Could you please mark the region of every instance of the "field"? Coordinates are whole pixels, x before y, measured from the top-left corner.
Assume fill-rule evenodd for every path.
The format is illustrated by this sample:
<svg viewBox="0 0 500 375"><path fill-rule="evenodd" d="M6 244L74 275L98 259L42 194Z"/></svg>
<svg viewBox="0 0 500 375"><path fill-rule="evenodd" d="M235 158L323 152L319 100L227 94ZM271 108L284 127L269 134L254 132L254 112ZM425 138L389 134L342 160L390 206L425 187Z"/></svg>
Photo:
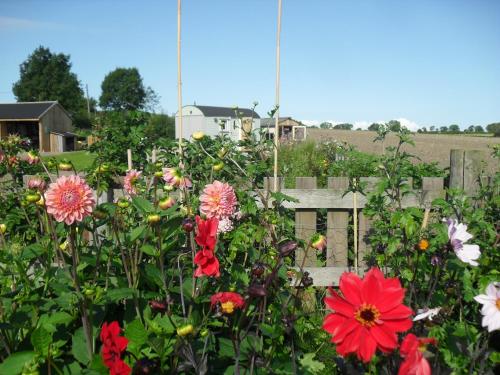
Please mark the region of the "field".
<svg viewBox="0 0 500 375"><path fill-rule="evenodd" d="M76 169L79 171L83 170L91 166L94 159L95 155L86 151L75 151L73 152L68 152L57 154L44 155L42 158L45 161L50 160L48 159L54 158L58 161L65 159L72 162Z"/></svg>
<svg viewBox="0 0 500 375"><path fill-rule="evenodd" d="M500 139L493 137L481 137L457 135L427 134L420 134L416 133L412 137L415 143L415 147L407 146L405 150L415 155L425 162L429 162L438 161L440 166L445 167L449 167L450 149L484 150L486 154L490 154L492 147L496 144L500 144ZM334 140L346 142L357 147L359 151L376 154L382 154L384 147L391 145L395 145L397 141L396 135L389 135L384 143L373 141L376 136L376 132L366 131L329 130L321 129L308 129L308 139L318 141ZM485 160L488 164L490 170L495 169L495 164L489 155L485 155Z"/></svg>

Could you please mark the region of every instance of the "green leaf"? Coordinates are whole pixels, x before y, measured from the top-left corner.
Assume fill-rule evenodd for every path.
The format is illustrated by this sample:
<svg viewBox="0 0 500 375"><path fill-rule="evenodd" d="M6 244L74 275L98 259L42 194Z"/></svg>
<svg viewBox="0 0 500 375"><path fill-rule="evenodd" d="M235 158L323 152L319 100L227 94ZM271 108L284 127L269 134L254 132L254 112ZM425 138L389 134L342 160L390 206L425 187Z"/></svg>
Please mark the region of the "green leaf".
<svg viewBox="0 0 500 375"><path fill-rule="evenodd" d="M159 254L156 248L153 246L149 244L145 244L141 247L141 251L148 255L158 257L159 255Z"/></svg>
<svg viewBox="0 0 500 375"><path fill-rule="evenodd" d="M151 202L150 202L144 198L137 196L136 196L132 198L132 201L133 205L145 214L148 214L154 212L154 207Z"/></svg>
<svg viewBox="0 0 500 375"><path fill-rule="evenodd" d="M35 329L31 335L31 342L36 352L40 353L44 357L48 356L48 350L52 341L52 336L47 330L42 327L38 327L40 328Z"/></svg>
<svg viewBox="0 0 500 375"><path fill-rule="evenodd" d="M75 332L72 338L72 353L75 358L82 364L86 365L90 362L90 358L88 352L84 335L83 328L78 328Z"/></svg>
<svg viewBox="0 0 500 375"><path fill-rule="evenodd" d="M33 244L28 246L23 250L23 251L20 257L23 260L30 260L35 258L39 256L45 252L45 249L39 244Z"/></svg>
<svg viewBox="0 0 500 375"><path fill-rule="evenodd" d="M325 369L325 365L321 362L314 359L314 358L316 354L314 353L307 353L303 355L303 356L299 361L301 365L306 372L306 373L315 374L319 374Z"/></svg>
<svg viewBox="0 0 500 375"><path fill-rule="evenodd" d="M222 357L234 357L235 354L233 345L231 341L232 340L230 340L226 338L221 338L217 341L219 341L219 355Z"/></svg>
<svg viewBox="0 0 500 375"><path fill-rule="evenodd" d="M143 325L140 321L136 319L127 325L125 329L125 337L129 339L131 344L135 345L137 347L141 346L147 341L148 337L148 333L145 329Z"/></svg>
<svg viewBox="0 0 500 375"><path fill-rule="evenodd" d="M25 351L19 352L13 354L6 359L0 366L0 375L17 375L21 373L23 369L24 365L34 360L36 356L36 353L32 351Z"/></svg>
<svg viewBox="0 0 500 375"><path fill-rule="evenodd" d="M141 237L142 237L144 230L145 232L146 226L142 225L143 226L139 226L133 229L130 234L130 241L133 242L134 242Z"/></svg>
<svg viewBox="0 0 500 375"><path fill-rule="evenodd" d="M134 295L134 290L130 288L116 288L118 289L114 289L108 290L106 295L108 300L111 302L116 302L120 300L127 299L131 299Z"/></svg>

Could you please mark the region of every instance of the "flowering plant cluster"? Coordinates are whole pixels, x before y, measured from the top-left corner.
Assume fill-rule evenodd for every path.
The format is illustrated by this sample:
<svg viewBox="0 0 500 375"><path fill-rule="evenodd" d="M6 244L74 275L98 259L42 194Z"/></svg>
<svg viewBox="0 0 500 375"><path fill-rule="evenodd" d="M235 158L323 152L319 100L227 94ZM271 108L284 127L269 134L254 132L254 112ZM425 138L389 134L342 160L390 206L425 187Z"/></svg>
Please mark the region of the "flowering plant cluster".
<svg viewBox="0 0 500 375"><path fill-rule="evenodd" d="M366 372L386 374L485 373L497 364L499 356L493 341L500 328L500 292L498 282L498 203L488 187L474 201L450 190L448 199L434 200L431 210L402 207L401 198L408 189L398 163L408 163L397 148L383 156L383 170L388 172L377 191L369 196L364 213L374 218L374 230L368 234L371 247L358 273L344 272L337 288L317 289L311 276L293 257L297 250L322 252L326 246L326 235L318 233L306 240L296 239L292 212L282 206L290 197L263 188L272 168L272 142L262 137L251 137L237 144L222 136L212 139L198 132L181 144L159 141L155 153L138 137L131 169L124 161L118 146L99 154L93 167L82 176L66 165L30 164L28 156L26 167L41 167L29 180L13 179L0 198L0 374L242 374L353 374ZM116 129L99 129L104 141L109 143ZM10 169L12 174L24 175L19 163ZM141 135L140 125L129 136ZM114 190L112 200L105 192Z"/></svg>

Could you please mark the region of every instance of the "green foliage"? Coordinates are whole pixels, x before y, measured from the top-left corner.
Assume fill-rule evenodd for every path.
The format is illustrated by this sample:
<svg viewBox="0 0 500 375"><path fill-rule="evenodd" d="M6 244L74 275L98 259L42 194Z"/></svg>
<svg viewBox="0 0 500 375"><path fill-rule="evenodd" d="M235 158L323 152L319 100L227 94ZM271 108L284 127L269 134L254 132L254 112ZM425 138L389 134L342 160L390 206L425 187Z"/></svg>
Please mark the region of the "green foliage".
<svg viewBox="0 0 500 375"><path fill-rule="evenodd" d="M495 137L496 137L500 136L500 122L496 122L498 123L492 123L486 126L486 128L487 132L492 133L493 133Z"/></svg>
<svg viewBox="0 0 500 375"><path fill-rule="evenodd" d="M125 110L139 110L145 107L147 93L141 77L137 68L117 68L106 75L101 85L101 95L99 99L99 104L103 109L116 111Z"/></svg>
<svg viewBox="0 0 500 375"><path fill-rule="evenodd" d="M61 53L57 54L52 52L47 48L40 46L20 65L20 78L13 86L13 92L18 101L49 101L56 100L67 110L73 114L77 114L85 109L85 102L82 89L75 73L71 72L70 56Z"/></svg>

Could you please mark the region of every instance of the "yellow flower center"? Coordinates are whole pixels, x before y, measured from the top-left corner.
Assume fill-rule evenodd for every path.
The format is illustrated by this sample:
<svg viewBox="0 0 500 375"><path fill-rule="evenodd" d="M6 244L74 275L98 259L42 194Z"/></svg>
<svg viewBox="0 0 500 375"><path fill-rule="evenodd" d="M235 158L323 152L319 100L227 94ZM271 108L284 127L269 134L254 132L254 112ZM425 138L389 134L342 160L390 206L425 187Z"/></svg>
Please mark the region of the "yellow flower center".
<svg viewBox="0 0 500 375"><path fill-rule="evenodd" d="M496 306L499 311L500 309L500 299L499 297L496 301Z"/></svg>
<svg viewBox="0 0 500 375"><path fill-rule="evenodd" d="M221 306L222 312L223 312L227 314L232 314L234 310L235 307L233 302L229 301L226 302L222 303L221 302Z"/></svg>
<svg viewBox="0 0 500 375"><path fill-rule="evenodd" d="M355 313L355 319L362 325L366 327L370 327L374 326L380 316L379 310L374 306L370 304L363 303L360 307Z"/></svg>

